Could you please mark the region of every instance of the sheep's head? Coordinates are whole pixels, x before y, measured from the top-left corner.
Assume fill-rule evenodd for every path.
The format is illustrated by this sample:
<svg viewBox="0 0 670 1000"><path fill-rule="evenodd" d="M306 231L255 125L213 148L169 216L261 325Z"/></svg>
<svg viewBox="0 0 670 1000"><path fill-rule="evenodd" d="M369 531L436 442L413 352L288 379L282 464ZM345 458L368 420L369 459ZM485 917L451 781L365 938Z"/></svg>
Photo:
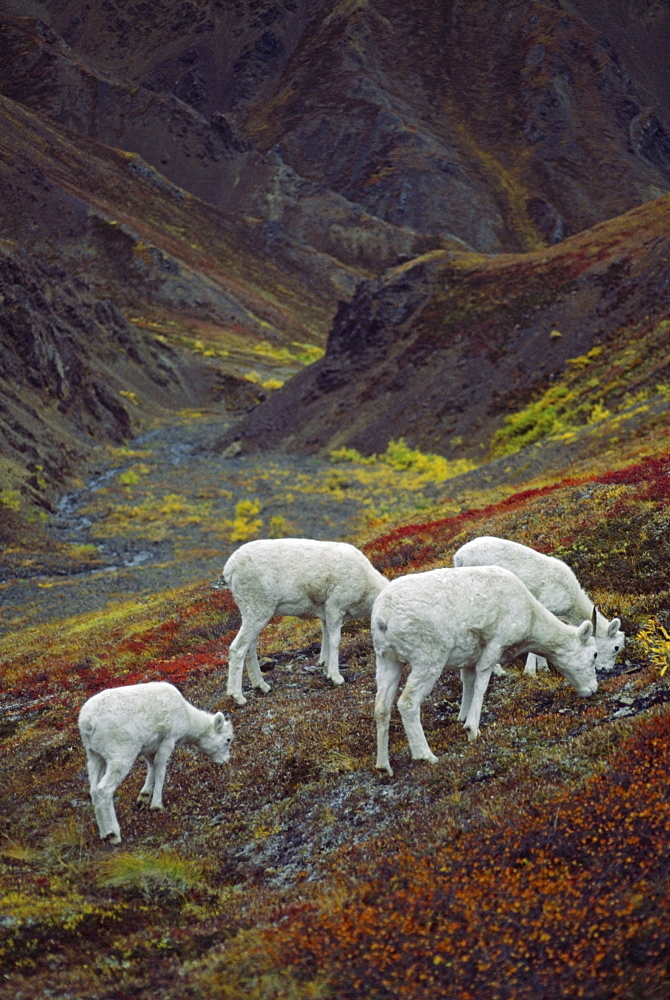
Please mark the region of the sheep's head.
<svg viewBox="0 0 670 1000"><path fill-rule="evenodd" d="M228 762L230 757L230 746L234 735L232 723L222 712L218 712L211 717L211 725L208 731L203 734L198 741L199 748L205 753L216 763L222 764Z"/></svg>
<svg viewBox="0 0 670 1000"><path fill-rule="evenodd" d="M620 629L620 619L615 618L603 625L600 621L594 634L598 650L598 657L597 666L599 670L609 671L613 668L618 654L623 648L625 641L625 634Z"/></svg>
<svg viewBox="0 0 670 1000"><path fill-rule="evenodd" d="M593 635L593 624L589 621L584 621L579 627L574 629L573 635L562 651L562 655L555 660L554 664L559 671L569 682L581 696L589 696L595 693L597 689L596 668L598 657L598 649L596 641Z"/></svg>

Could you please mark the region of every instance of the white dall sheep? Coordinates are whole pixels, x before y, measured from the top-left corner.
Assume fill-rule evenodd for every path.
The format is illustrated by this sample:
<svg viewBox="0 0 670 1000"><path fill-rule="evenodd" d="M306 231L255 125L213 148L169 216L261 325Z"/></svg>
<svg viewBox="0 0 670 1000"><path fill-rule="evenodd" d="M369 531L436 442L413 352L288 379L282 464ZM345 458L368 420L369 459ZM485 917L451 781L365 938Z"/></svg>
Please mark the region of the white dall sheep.
<svg viewBox="0 0 670 1000"><path fill-rule="evenodd" d="M492 536L481 536L463 545L453 556L454 567L496 565L512 571L548 610L566 622L575 625L586 619L592 620L598 653L598 669L607 671L613 668L617 655L624 645L625 635L620 629L620 618L609 621L600 613L580 585L572 569L558 558L546 555L517 542ZM546 660L535 652L529 652L525 667L525 673L535 674L537 667L547 668Z"/></svg>
<svg viewBox="0 0 670 1000"><path fill-rule="evenodd" d="M86 753L91 797L101 838L116 844L122 840L113 802L114 793L129 772L137 757L142 756L147 766L147 777L138 797L138 804L150 803L150 809L163 810L162 793L168 759L175 748L185 744L195 745L217 763L229 761L233 730L232 723L220 712L212 715L191 705L172 684L164 682L151 682L104 690L93 696L83 706L79 715L79 728Z"/></svg>
<svg viewBox="0 0 670 1000"><path fill-rule="evenodd" d="M391 582L375 601L370 622L376 655L376 682L377 767L392 773L388 753L389 724L392 705L400 682L403 664L409 664L410 672L398 704L413 759L437 762L425 738L420 719L420 707L445 668L461 671L463 688L459 719L463 722L470 742L477 738L484 695L494 666L530 649L541 651L582 696L592 695L597 689L595 666L597 650L589 620L577 628L561 622L536 600L514 574L496 566L438 570L402 576Z"/></svg>
<svg viewBox="0 0 670 1000"><path fill-rule="evenodd" d="M275 614L320 618L322 625L322 640L320 661L325 667L327 677L337 686L344 682L339 669L339 651L342 623L345 618L369 618L374 600L388 582L355 546L345 543L294 538L252 540L243 545L230 556L223 569L223 580L230 589L242 615L242 626L230 646L227 692L240 705L247 703L242 691L243 667L248 654L248 671L252 686L268 693L270 687L263 679L258 662L256 646L260 632Z"/></svg>

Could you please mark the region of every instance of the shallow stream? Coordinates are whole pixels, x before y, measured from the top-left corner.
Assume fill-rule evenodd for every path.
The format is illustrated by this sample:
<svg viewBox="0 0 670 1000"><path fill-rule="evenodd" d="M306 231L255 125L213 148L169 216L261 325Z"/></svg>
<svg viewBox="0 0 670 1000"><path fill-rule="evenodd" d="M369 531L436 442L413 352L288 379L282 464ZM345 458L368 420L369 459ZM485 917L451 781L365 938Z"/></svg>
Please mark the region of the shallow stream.
<svg viewBox="0 0 670 1000"><path fill-rule="evenodd" d="M87 480L83 488L63 496L47 527L55 541L90 547L91 561L97 565L82 572L80 563L65 565L57 575L31 575L6 579L0 585L0 634L80 613L102 609L112 603L194 583L215 582L229 553L240 543L231 539L231 527L239 501L250 501L261 524L258 534L282 533L338 540L350 534L365 506L354 497L333 501L333 493L323 486L326 464L316 459L256 455L225 458L212 448L227 426L220 417L178 422L150 431L121 448Z"/></svg>

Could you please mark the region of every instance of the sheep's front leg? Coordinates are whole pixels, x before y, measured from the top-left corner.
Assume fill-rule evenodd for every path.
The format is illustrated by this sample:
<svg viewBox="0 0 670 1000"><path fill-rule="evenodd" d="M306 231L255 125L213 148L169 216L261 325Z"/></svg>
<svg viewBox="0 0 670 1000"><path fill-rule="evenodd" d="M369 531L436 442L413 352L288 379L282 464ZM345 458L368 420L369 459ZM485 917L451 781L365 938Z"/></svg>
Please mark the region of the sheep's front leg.
<svg viewBox="0 0 670 1000"><path fill-rule="evenodd" d="M481 655L474 670L464 672L468 677L468 682L471 687L471 699L464 724L468 737L469 742L476 740L479 733L479 726L484 696L487 689L494 666L501 658L502 650L497 643L493 646L487 647ZM465 681L464 683L464 697L465 695Z"/></svg>
<svg viewBox="0 0 670 1000"><path fill-rule="evenodd" d="M339 669L339 650L341 638L341 632L344 615L339 609L335 610L326 607L326 615L325 624L327 644L326 665L326 677L338 686L345 683Z"/></svg>
<svg viewBox="0 0 670 1000"><path fill-rule="evenodd" d="M376 662L376 676L377 692L374 711L377 730L377 748L376 769L385 770L392 776L393 772L390 765L388 748L390 717L394 699L398 689L402 670L402 663L391 653L387 651L382 653L377 653Z"/></svg>
<svg viewBox="0 0 670 1000"><path fill-rule="evenodd" d="M422 703L432 690L442 670L442 665L432 663L418 664L414 662L404 689L398 701L398 706L410 747L412 759L417 760L425 760L435 764L438 759L432 752L428 744L421 724L420 711Z"/></svg>
<svg viewBox="0 0 670 1000"><path fill-rule="evenodd" d="M465 723L472 703L475 683L475 667L472 666L461 670L462 693L460 709L458 716L458 721Z"/></svg>
<svg viewBox="0 0 670 1000"><path fill-rule="evenodd" d="M155 765L154 763L155 755L151 754L142 755L147 767L147 773L145 782L137 798L137 805L148 805L151 798L154 786L155 776Z"/></svg>
<svg viewBox="0 0 670 1000"><path fill-rule="evenodd" d="M174 739L164 739L155 754L154 759L154 778L153 793L151 798L150 809L155 810L163 810L162 792L166 774L167 763L175 745Z"/></svg>

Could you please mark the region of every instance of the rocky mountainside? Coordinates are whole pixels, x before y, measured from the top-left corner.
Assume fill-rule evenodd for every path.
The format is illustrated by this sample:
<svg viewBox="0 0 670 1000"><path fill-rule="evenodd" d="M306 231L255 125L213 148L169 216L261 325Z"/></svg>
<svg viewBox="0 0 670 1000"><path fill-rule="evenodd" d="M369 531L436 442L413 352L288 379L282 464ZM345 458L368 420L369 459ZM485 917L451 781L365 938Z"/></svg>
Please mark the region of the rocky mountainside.
<svg viewBox="0 0 670 1000"><path fill-rule="evenodd" d="M377 448L391 432L437 448L459 438L472 453L518 397L557 373L566 358L596 345L601 335L577 317L578 288L564 326L582 330L542 351L525 347L544 335L520 301L541 284L556 260L546 249L670 191L670 110L663 67L654 69L668 22L664 5L648 0L609 0L606 9L587 0L486 0L482 3L379 0L162 0L151 4L118 0L90 6L75 0L3 0L0 16L0 236L18 269L59 274L58 282L87 315L97 302L111 303L119 314L104 335L135 338L147 385L162 379L160 343L208 355L207 365L236 380L265 377L249 369L263 351L290 358L289 375L303 346L323 344L335 316L327 360L303 383L271 400L242 433L272 426L271 441L312 449L334 439ZM477 351L478 320L470 326L459 290L493 284L500 304L492 379L500 369L514 373L502 388L480 391L479 366L465 367L444 405L428 384L452 385L452 366ZM36 419L48 438L53 388L44 386L31 397L32 424L13 409L2 449L19 487L29 490L30 469L22 467L11 435L33 433ZM108 380L105 352L86 325L51 316L56 343L62 323L101 386ZM91 435L118 436L120 425L103 406ZM342 400L359 398L356 420L341 428ZM293 436L294 404L308 383L311 395ZM443 346L456 328L463 342L454 358ZM446 327L421 304L451 311ZM30 384L28 369L10 376L17 384ZM400 365L416 335L423 345ZM9 315L6 337L21 336ZM418 390L424 409L406 403ZM331 407L344 379L352 385ZM583 305L602 287L594 279ZM72 389L84 413L88 397Z"/></svg>
<svg viewBox="0 0 670 1000"><path fill-rule="evenodd" d="M349 255L364 212L375 219L376 251L383 258L385 243L404 242L394 229L458 238L479 250L522 249L557 240L668 190L670 174L669 106L662 73L648 70L665 25L658 4L611 2L608 20L596 4L488 1L475 6L456 0L439 6L424 0L407 5L396 0L282 0L224 5L216 0L196 4L170 0L151 5L119 3L87 8L77 1L13 2L14 10L41 16L39 21L17 18L5 33L5 93L86 135L138 153L173 182L218 207L253 213L285 240L295 234L338 258ZM635 52L626 40L638 6ZM612 41L623 43L625 62L620 59Z"/></svg>
<svg viewBox="0 0 670 1000"><path fill-rule="evenodd" d="M597 414L617 414L660 391L664 407L670 373L668 346L670 299L670 199L666 196L544 250L521 255L483 256L436 251L389 270L381 279L361 284L351 302L341 304L329 337L326 355L245 418L227 437L238 436L246 449L282 447L307 453L347 445L365 452L383 451L389 439L407 434L415 446L452 457L493 458L506 417L521 411L526 431L544 421L546 432L560 430L560 416L576 426L592 422Z"/></svg>
<svg viewBox="0 0 670 1000"><path fill-rule="evenodd" d="M120 444L150 418L177 406L193 406L206 395L232 391L218 372L203 360L185 357L159 341L149 342L128 323L111 300L94 296L80 279L67 274L63 268L0 244L0 286L2 290L2 311L0 315L0 476L5 497L22 493L42 507L71 481L72 473L89 458L94 445L102 440ZM3 517L14 504L0 503L0 537Z"/></svg>

